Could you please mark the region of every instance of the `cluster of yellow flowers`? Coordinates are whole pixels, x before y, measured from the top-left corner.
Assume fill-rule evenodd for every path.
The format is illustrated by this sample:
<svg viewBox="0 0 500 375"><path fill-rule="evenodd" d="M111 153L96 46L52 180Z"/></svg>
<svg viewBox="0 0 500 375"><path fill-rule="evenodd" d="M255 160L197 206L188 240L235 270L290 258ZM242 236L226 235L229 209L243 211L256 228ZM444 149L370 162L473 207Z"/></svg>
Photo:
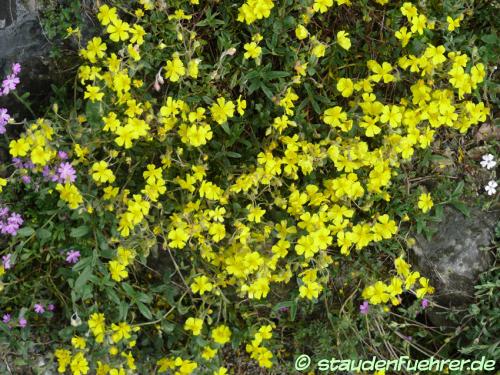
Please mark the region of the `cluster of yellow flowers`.
<svg viewBox="0 0 500 375"><path fill-rule="evenodd" d="M129 246L135 235L151 235L174 257L189 257L193 270L185 283L189 293L202 302L202 307L184 322L184 330L195 336L202 336L205 322L212 326L206 307L230 289L241 299L260 300L269 296L272 284L286 284L299 277L298 298L318 299L328 280L328 268L339 258L395 236L399 228L396 220L385 213L369 213L373 206L391 199L389 188L400 164L411 159L417 149L429 148L438 127L448 127L464 132L471 126L485 120L489 110L484 104L462 99L484 80L486 70L481 63L466 69L469 59L467 55L429 44L420 56L405 55L396 62L368 60L366 76L348 76L348 70L339 69L334 84L340 100L329 100L314 113L303 116L300 96L306 78L315 74L314 66L328 51L336 49L345 53L353 47L348 32L340 29L331 45L312 35L311 16L327 12L334 0L315 0L311 8L306 8L294 33L299 45L293 69L297 75L278 92L273 93L273 111L253 164L242 165L237 171L219 174L206 153L211 141L229 135L233 124L246 119L247 99L220 92L202 98L189 92L199 78L199 59L194 58L195 42L183 52L164 52L164 76L168 81L168 93L161 99L144 99L145 86L140 74L141 51L147 31L140 25L144 11L136 12L137 23L132 25L119 19L116 8L103 5L97 15L113 44L109 46L99 37L94 37L80 53L87 63L80 68L79 77L90 106L99 106L103 129L92 129L101 139L83 148L77 143L73 150L81 163L88 166L94 189L100 190L110 212L116 210L120 238L116 258L108 262L110 277L118 283L129 276L127 268L134 261L135 253ZM387 284L379 281L363 290L363 297L373 304L391 302L396 305L403 290L412 290L418 280L417 298L433 292L427 280L414 271L401 257L395 263L398 275ZM48 143L52 131L41 123L30 130L30 134L10 143L12 156L27 156L29 149L34 163L41 165L54 156ZM114 344L131 338L131 326L122 322L107 331L103 314L95 313L87 323L97 343L102 343L106 334ZM394 35L406 46L412 37L418 38L430 23L408 2L400 10L407 18L411 32L404 26ZM247 0L239 9L238 20L249 25L270 16L275 4L270 0ZM273 355L261 342L272 339L272 326L262 326L246 350L263 367L271 367ZM213 342L204 348L201 357L208 362L231 338L231 328L222 324L210 330ZM200 366L195 360L174 356L158 360L159 371L189 374ZM258 64L266 59L265 50L259 44L264 37L254 32L251 41L235 51ZM60 351L56 355L63 370L69 365L74 374L85 374L88 370L84 355ZM83 198L73 183L57 186L63 200L73 209L83 203ZM409 95L396 99L385 98L380 93L404 80L412 82ZM197 34L184 23L176 29L178 40L195 39ZM192 18L179 9L170 18L179 25ZM139 170L144 180L128 186L133 170ZM418 206L426 213L432 206L432 200L426 196ZM164 83L160 69L154 80L159 90ZM338 5L351 5L348 0L336 0ZM143 2L144 10L152 9L150 2ZM121 46L119 54L108 51ZM222 367L216 372L223 375L227 369ZM158 54L167 47L161 42ZM103 159L90 161L87 156ZM100 197L92 205L99 206Z"/></svg>
<svg viewBox="0 0 500 375"><path fill-rule="evenodd" d="M29 127L26 132L21 135L19 139L10 141L9 146L9 151L12 157L29 157L33 164L38 167L38 170L49 163L49 161L55 158L57 154L56 150L50 145L53 138L54 131L48 121L41 119Z"/></svg>
<svg viewBox="0 0 500 375"><path fill-rule="evenodd" d="M258 331L254 334L254 338L251 343L246 345L246 352L250 354L250 357L258 362L259 366L266 368L272 367L272 363L271 360L273 356L272 352L262 345L263 340L268 340L272 338L272 329L275 327L272 325L265 325L260 327Z"/></svg>
<svg viewBox="0 0 500 375"><path fill-rule="evenodd" d="M116 259L109 261L108 265L110 274L112 279L118 282L128 277L128 273L126 268L131 262L134 258L134 254L133 250L124 248L120 246L117 250L117 254Z"/></svg>
<svg viewBox="0 0 500 375"><path fill-rule="evenodd" d="M418 280L420 287L413 292L419 300L420 299L429 294L434 294L434 288L429 285L429 281L426 277L421 277L418 271L413 272L409 271L411 267L401 256L394 261L397 276L392 277L390 283L385 284L381 281L377 281L376 283L365 288L362 293L362 297L370 302L370 304L385 304L390 300L393 305L399 305L401 302L400 295L405 291L413 291Z"/></svg>
<svg viewBox="0 0 500 375"><path fill-rule="evenodd" d="M95 339L95 343L103 345L107 345L110 343L108 350L109 355L112 359L104 363L97 360L96 375L125 375L129 370L132 371L137 369L134 356L130 350L135 347L136 343L134 334L140 330L140 327L132 327L125 322L121 322L117 324L113 323L108 331L106 327L104 314L100 313L95 313L90 316L87 324ZM94 344L87 346L90 339L78 336L74 336L71 340L72 350L64 349L60 348L55 350L54 354L58 362L58 373L65 373L68 366L73 375L84 375L88 374L90 369L86 354L93 355L92 349L96 349ZM109 336L109 341L105 341L105 335ZM112 366L109 364L116 363Z"/></svg>
<svg viewBox="0 0 500 375"><path fill-rule="evenodd" d="M247 0L239 9L238 19L237 20L241 22L244 22L250 25L251 24L258 20L269 17L272 9L274 8L274 4L273 0Z"/></svg>
<svg viewBox="0 0 500 375"><path fill-rule="evenodd" d="M157 360L157 364L159 373L163 373L175 369L174 375L187 375L193 372L198 366L196 362L189 360L185 360L180 357L168 357ZM205 346L201 355L204 361L210 362L217 353L218 349L230 341L231 333L230 328L224 325L219 325L211 331L211 337L214 343L210 345ZM186 320L184 328L189 331L192 331L193 336L199 336L203 325L203 320L191 317ZM227 374L227 368L222 367L212 373L215 375L223 375Z"/></svg>

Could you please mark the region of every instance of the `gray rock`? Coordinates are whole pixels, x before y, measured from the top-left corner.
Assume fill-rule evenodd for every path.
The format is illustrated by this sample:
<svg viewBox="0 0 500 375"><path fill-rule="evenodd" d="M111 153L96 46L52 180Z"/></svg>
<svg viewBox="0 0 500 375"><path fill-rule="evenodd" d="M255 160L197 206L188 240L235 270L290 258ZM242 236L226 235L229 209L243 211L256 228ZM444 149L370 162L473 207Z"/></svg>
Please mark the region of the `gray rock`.
<svg viewBox="0 0 500 375"><path fill-rule="evenodd" d="M452 326L455 325L446 318L447 308L458 310L464 308L474 300L474 287L477 282L479 274L489 269L492 261L489 250L484 250L494 242L494 228L499 218L499 211L486 213L478 209L471 209L469 218L451 207L446 207L444 211L444 219L436 226L437 231L430 241L419 235L415 235L416 243L411 252L411 259L421 274L429 278L436 291L432 298L434 302L445 308L431 310L428 315L433 323L440 326Z"/></svg>
<svg viewBox="0 0 500 375"><path fill-rule="evenodd" d="M32 95L29 101L45 103L48 97L50 81L46 61L49 51L49 43L45 37L39 22L35 1L31 0L26 1L14 0L0 0L0 80L4 77L6 73L10 73L10 65L16 61L22 64L21 83L18 90L20 94L29 91ZM30 117L29 111L12 96L0 97L0 107L7 107L12 115L23 117Z"/></svg>

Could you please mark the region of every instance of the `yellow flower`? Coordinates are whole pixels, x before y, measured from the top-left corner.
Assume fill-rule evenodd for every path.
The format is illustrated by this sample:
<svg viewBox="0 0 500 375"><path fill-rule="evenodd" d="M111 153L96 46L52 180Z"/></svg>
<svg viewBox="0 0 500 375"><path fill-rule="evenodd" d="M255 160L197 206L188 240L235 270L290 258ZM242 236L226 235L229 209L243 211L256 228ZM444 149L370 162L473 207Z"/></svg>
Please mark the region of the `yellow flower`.
<svg viewBox="0 0 500 375"><path fill-rule="evenodd" d="M26 156L29 149L30 149L30 145L28 141L22 138L21 138L16 141L17 140L12 140L9 144L9 150L10 154L14 157L22 157Z"/></svg>
<svg viewBox="0 0 500 375"><path fill-rule="evenodd" d="M222 345L230 341L231 335L231 333L230 328L224 325L221 325L216 328L212 330L211 335L215 342Z"/></svg>
<svg viewBox="0 0 500 375"><path fill-rule="evenodd" d="M120 322L118 325L113 323L111 327L114 332L111 337L113 341L113 342L117 343L123 339L129 339L131 336L130 331L131 333L131 327L125 322Z"/></svg>
<svg viewBox="0 0 500 375"><path fill-rule="evenodd" d="M68 203L69 208L75 209L83 202L83 198L80 193L76 186L69 183L63 185L59 183L56 186L56 190L60 192L60 198L64 201Z"/></svg>
<svg viewBox="0 0 500 375"><path fill-rule="evenodd" d="M424 213L428 212L433 206L434 204L431 196L430 193L423 193L419 196L418 205L418 209L419 207L422 211Z"/></svg>
<svg viewBox="0 0 500 375"><path fill-rule="evenodd" d="M298 39L301 40L302 40L308 37L309 33L305 26L301 25L298 25L295 30L295 34Z"/></svg>
<svg viewBox="0 0 500 375"><path fill-rule="evenodd" d="M262 48L255 43L256 42L252 42L250 43L246 43L244 46L245 51L244 56L245 59L250 59L248 58L256 59L260 56L262 52Z"/></svg>
<svg viewBox="0 0 500 375"><path fill-rule="evenodd" d="M454 19L453 18L449 16L447 18L448 26L447 30L451 32L460 27L460 22L463 18L463 15L460 15L458 18Z"/></svg>
<svg viewBox="0 0 500 375"><path fill-rule="evenodd" d="M59 364L58 371L59 373L63 373L66 371L66 367L71 363L71 353L69 350L63 349L56 349L54 354L58 361L58 366Z"/></svg>
<svg viewBox="0 0 500 375"><path fill-rule="evenodd" d="M219 369L213 372L213 375L226 375L228 374L227 370L228 369L224 367L220 367Z"/></svg>
<svg viewBox="0 0 500 375"><path fill-rule="evenodd" d="M321 285L319 283L315 282L310 282L308 283L304 283L306 284L300 286L299 290L299 294L301 298L306 298L310 300L314 298L318 298L319 294L322 290L323 289Z"/></svg>
<svg viewBox="0 0 500 375"><path fill-rule="evenodd" d="M88 321L88 324L89 328L92 332L96 338L96 342L98 343L102 343L103 341L105 330L105 318L104 314L100 313L93 313L90 317Z"/></svg>
<svg viewBox="0 0 500 375"><path fill-rule="evenodd" d="M412 25L411 30L413 33L417 32L421 35L423 34L423 30L425 29L427 21L427 19L425 15L420 15L412 17L410 21Z"/></svg>
<svg viewBox="0 0 500 375"><path fill-rule="evenodd" d="M89 369L88 362L84 356L85 355L81 352L77 352L71 361L70 367L73 374L74 375L84 375L88 373Z"/></svg>
<svg viewBox="0 0 500 375"><path fill-rule="evenodd" d="M196 336L200 335L203 325L203 319L193 318L194 317L189 317L186 321L184 327L185 330L192 331L193 335Z"/></svg>
<svg viewBox="0 0 500 375"><path fill-rule="evenodd" d="M217 349L214 349L209 346L205 347L202 353L202 357L206 360L210 360L211 359L216 355L217 351Z"/></svg>
<svg viewBox="0 0 500 375"><path fill-rule="evenodd" d="M113 173L109 168L108 170L108 164L104 161L100 161L93 164L91 169L93 173L92 172L92 176L93 180L99 183L105 183L107 182L112 183L115 181L115 177Z"/></svg>
<svg viewBox="0 0 500 375"><path fill-rule="evenodd" d="M434 293L434 289L433 287L429 285L429 281L428 279L424 277L420 277L419 282L422 287L418 289L417 288L416 295L418 299L423 298L425 295Z"/></svg>
<svg viewBox="0 0 500 375"><path fill-rule="evenodd" d="M325 13L328 9L330 7L333 5L333 0L315 0L313 4L313 7L314 11L318 11L321 13Z"/></svg>
<svg viewBox="0 0 500 375"><path fill-rule="evenodd" d="M194 278L194 282L191 285L191 289L194 293L198 293L201 295L208 291L209 292L213 289L213 285L205 275Z"/></svg>
<svg viewBox="0 0 500 375"><path fill-rule="evenodd" d="M354 89L354 85L351 79L347 78L340 78L337 84L337 88L341 93L343 97L348 97L352 95Z"/></svg>
<svg viewBox="0 0 500 375"><path fill-rule="evenodd" d="M109 262L109 269L112 279L118 282L119 282L123 279L128 277L128 273L125 266L119 262L114 260L113 260Z"/></svg>
<svg viewBox="0 0 500 375"><path fill-rule="evenodd" d="M323 121L327 124L332 126L333 127L342 125L340 124L347 119L347 115L344 111L343 113L342 107L338 106L334 106L336 107L329 108L324 112L324 116Z"/></svg>
<svg viewBox="0 0 500 375"><path fill-rule="evenodd" d="M406 26L402 26L395 34L395 37L402 42L402 47L405 47L409 42L413 33L409 32Z"/></svg>
<svg viewBox="0 0 500 375"><path fill-rule="evenodd" d="M246 100L242 99L241 100L241 95L240 95L237 100L237 111L240 116L243 116L244 114L244 112L247 106L247 104Z"/></svg>
<svg viewBox="0 0 500 375"><path fill-rule="evenodd" d="M99 8L99 12L97 16L102 25L105 26L109 25L111 22L115 21L119 18L118 17L116 13L116 8L112 7L111 8L107 5L103 5Z"/></svg>
<svg viewBox="0 0 500 375"><path fill-rule="evenodd" d="M219 97L216 102L217 103L212 104L211 109L210 107L212 117L217 123L221 125L226 122L228 118L232 118L234 116L235 104L231 101L226 101L226 99L222 97Z"/></svg>
<svg viewBox="0 0 500 375"><path fill-rule="evenodd" d="M188 66L188 75L192 78L198 78L199 68L200 59L193 59L189 61Z"/></svg>
<svg viewBox="0 0 500 375"><path fill-rule="evenodd" d="M74 336L71 340L72 345L77 349L85 349L86 345L86 342L84 338L78 336Z"/></svg>
<svg viewBox="0 0 500 375"><path fill-rule="evenodd" d="M343 48L347 50L349 50L351 46L351 42L348 36L350 35L346 32L342 30L337 33L337 41L339 45Z"/></svg>
<svg viewBox="0 0 500 375"><path fill-rule="evenodd" d="M88 98L93 102L97 101L101 101L104 95L105 94L100 91L100 87L97 86L87 85L86 90L84 94L84 99Z"/></svg>
<svg viewBox="0 0 500 375"><path fill-rule="evenodd" d="M322 43L319 43L315 45L311 52L315 57L319 58L325 56L326 49L326 45Z"/></svg>
<svg viewBox="0 0 500 375"><path fill-rule="evenodd" d="M183 63L177 55L175 55L172 60L168 60L166 63L165 70L165 78L170 79L171 82L177 82L180 78L186 74L186 70Z"/></svg>
<svg viewBox="0 0 500 375"><path fill-rule="evenodd" d="M177 248L181 249L184 248L189 237L188 233L181 228L176 228L178 229L171 230L169 231L168 238L170 240L169 245L170 247Z"/></svg>
<svg viewBox="0 0 500 375"><path fill-rule="evenodd" d="M111 20L111 23L107 26L107 31L110 35L110 39L115 42L124 41L128 39L129 39L129 35L130 27L128 23L117 18L113 20Z"/></svg>

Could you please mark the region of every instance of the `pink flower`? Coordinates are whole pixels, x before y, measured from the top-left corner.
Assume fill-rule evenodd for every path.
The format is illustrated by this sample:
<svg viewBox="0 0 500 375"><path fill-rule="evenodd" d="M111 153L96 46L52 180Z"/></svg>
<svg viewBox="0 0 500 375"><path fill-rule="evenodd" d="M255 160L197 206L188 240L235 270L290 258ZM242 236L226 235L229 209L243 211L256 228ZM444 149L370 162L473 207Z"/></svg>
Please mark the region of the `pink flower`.
<svg viewBox="0 0 500 375"><path fill-rule="evenodd" d="M12 266L11 262L11 258L12 254L8 254L2 257L2 261L4 269L10 269Z"/></svg>
<svg viewBox="0 0 500 375"><path fill-rule="evenodd" d="M0 108L0 134L4 134L6 131L5 125L7 125L11 118L6 108Z"/></svg>
<svg viewBox="0 0 500 375"><path fill-rule="evenodd" d="M6 95L11 91L15 90L17 86L20 82L19 78L16 75L12 74L6 77L2 83L3 93L3 95Z"/></svg>
<svg viewBox="0 0 500 375"><path fill-rule="evenodd" d="M427 308L429 305L429 301L428 299L424 299L421 301L421 305L423 309Z"/></svg>
<svg viewBox="0 0 500 375"><path fill-rule="evenodd" d="M2 318L3 323L7 324L8 323L9 323L11 319L11 315L9 314L4 314Z"/></svg>
<svg viewBox="0 0 500 375"><path fill-rule="evenodd" d="M16 75L20 75L19 74L21 71L21 65L19 63L15 63L13 64L12 65L12 73Z"/></svg>
<svg viewBox="0 0 500 375"><path fill-rule="evenodd" d="M62 160L66 160L68 156L68 154L64 151L58 151L58 157Z"/></svg>
<svg viewBox="0 0 500 375"><path fill-rule="evenodd" d="M45 309L42 304L35 304L34 307L34 311L39 314L43 314L45 311Z"/></svg>
<svg viewBox="0 0 500 375"><path fill-rule="evenodd" d="M58 178L59 182L63 183L70 182L74 182L76 179L76 172L75 170L70 163L66 162L62 162L57 170L58 175L59 174Z"/></svg>
<svg viewBox="0 0 500 375"><path fill-rule="evenodd" d="M54 304L50 304L47 306L47 310L49 311L53 311L55 310L55 306Z"/></svg>
<svg viewBox="0 0 500 375"><path fill-rule="evenodd" d="M71 250L67 253L66 262L68 263L72 263L74 264L78 262L80 255L81 255L79 251Z"/></svg>
<svg viewBox="0 0 500 375"><path fill-rule="evenodd" d="M369 305L368 301L364 301L362 305L360 305L360 313L364 315L368 314L369 310Z"/></svg>
<svg viewBox="0 0 500 375"><path fill-rule="evenodd" d="M19 326L23 328L26 327L27 323L27 321L24 317L20 317L19 320Z"/></svg>

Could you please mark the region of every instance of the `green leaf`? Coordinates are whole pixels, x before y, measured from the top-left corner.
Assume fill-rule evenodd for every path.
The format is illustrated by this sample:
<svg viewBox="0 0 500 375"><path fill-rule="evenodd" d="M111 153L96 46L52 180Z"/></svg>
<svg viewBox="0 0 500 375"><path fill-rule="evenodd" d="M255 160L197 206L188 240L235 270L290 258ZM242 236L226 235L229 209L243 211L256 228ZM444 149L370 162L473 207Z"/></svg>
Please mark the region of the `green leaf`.
<svg viewBox="0 0 500 375"><path fill-rule="evenodd" d="M136 293L132 286L129 284L125 282L120 284L126 293L131 299L135 299L136 297Z"/></svg>
<svg viewBox="0 0 500 375"><path fill-rule="evenodd" d="M471 216L470 215L470 211L468 207L462 202L460 201L454 200L450 202L453 207L454 207L467 217Z"/></svg>
<svg viewBox="0 0 500 375"><path fill-rule="evenodd" d="M114 290L110 288L106 288L106 294L109 299L117 305L121 304L120 303L120 300L117 294Z"/></svg>
<svg viewBox="0 0 500 375"><path fill-rule="evenodd" d="M481 37L481 40L486 43L489 44L496 44L497 42L497 38L496 34L489 34Z"/></svg>
<svg viewBox="0 0 500 375"><path fill-rule="evenodd" d="M464 181L460 181L457 185L455 189L452 194L453 199L454 198L457 198L461 196L463 191L464 185Z"/></svg>
<svg viewBox="0 0 500 375"><path fill-rule="evenodd" d="M137 302L136 304L138 308L141 313L146 319L151 320L153 316L150 310L145 304L141 302Z"/></svg>
<svg viewBox="0 0 500 375"><path fill-rule="evenodd" d="M265 79L266 77L269 81L270 80L278 78L284 78L290 76L290 74L289 72L281 71L272 71L265 73Z"/></svg>
<svg viewBox="0 0 500 375"><path fill-rule="evenodd" d="M294 321L296 317L298 305L296 300L294 300L291 306L290 311L290 317L292 321Z"/></svg>
<svg viewBox="0 0 500 375"><path fill-rule="evenodd" d="M235 152L229 151L225 153L227 154L226 155L231 158L241 158L241 154Z"/></svg>
<svg viewBox="0 0 500 375"><path fill-rule="evenodd" d="M70 236L74 238L79 238L84 236L90 232L90 228L86 225L83 225L76 228L73 228L70 233Z"/></svg>
<svg viewBox="0 0 500 375"><path fill-rule="evenodd" d="M230 130L227 122L226 122L221 125L221 126L226 133L230 136L231 136L231 132Z"/></svg>
<svg viewBox="0 0 500 375"><path fill-rule="evenodd" d="M88 281L92 275L92 269L90 265L89 264L82 272L78 277L75 282L74 289L77 291L83 288L83 287Z"/></svg>
<svg viewBox="0 0 500 375"><path fill-rule="evenodd" d="M51 232L48 230L44 228L40 228L36 231L36 235L38 239L42 240L46 240L50 238L51 236Z"/></svg>
<svg viewBox="0 0 500 375"><path fill-rule="evenodd" d="M273 94L271 90L264 84L261 81L260 87L261 89L268 98L268 99L272 100L273 96Z"/></svg>
<svg viewBox="0 0 500 375"><path fill-rule="evenodd" d="M22 237L28 237L32 235L35 232L33 228L29 227L24 227L20 229L19 229L17 233L17 236Z"/></svg>

